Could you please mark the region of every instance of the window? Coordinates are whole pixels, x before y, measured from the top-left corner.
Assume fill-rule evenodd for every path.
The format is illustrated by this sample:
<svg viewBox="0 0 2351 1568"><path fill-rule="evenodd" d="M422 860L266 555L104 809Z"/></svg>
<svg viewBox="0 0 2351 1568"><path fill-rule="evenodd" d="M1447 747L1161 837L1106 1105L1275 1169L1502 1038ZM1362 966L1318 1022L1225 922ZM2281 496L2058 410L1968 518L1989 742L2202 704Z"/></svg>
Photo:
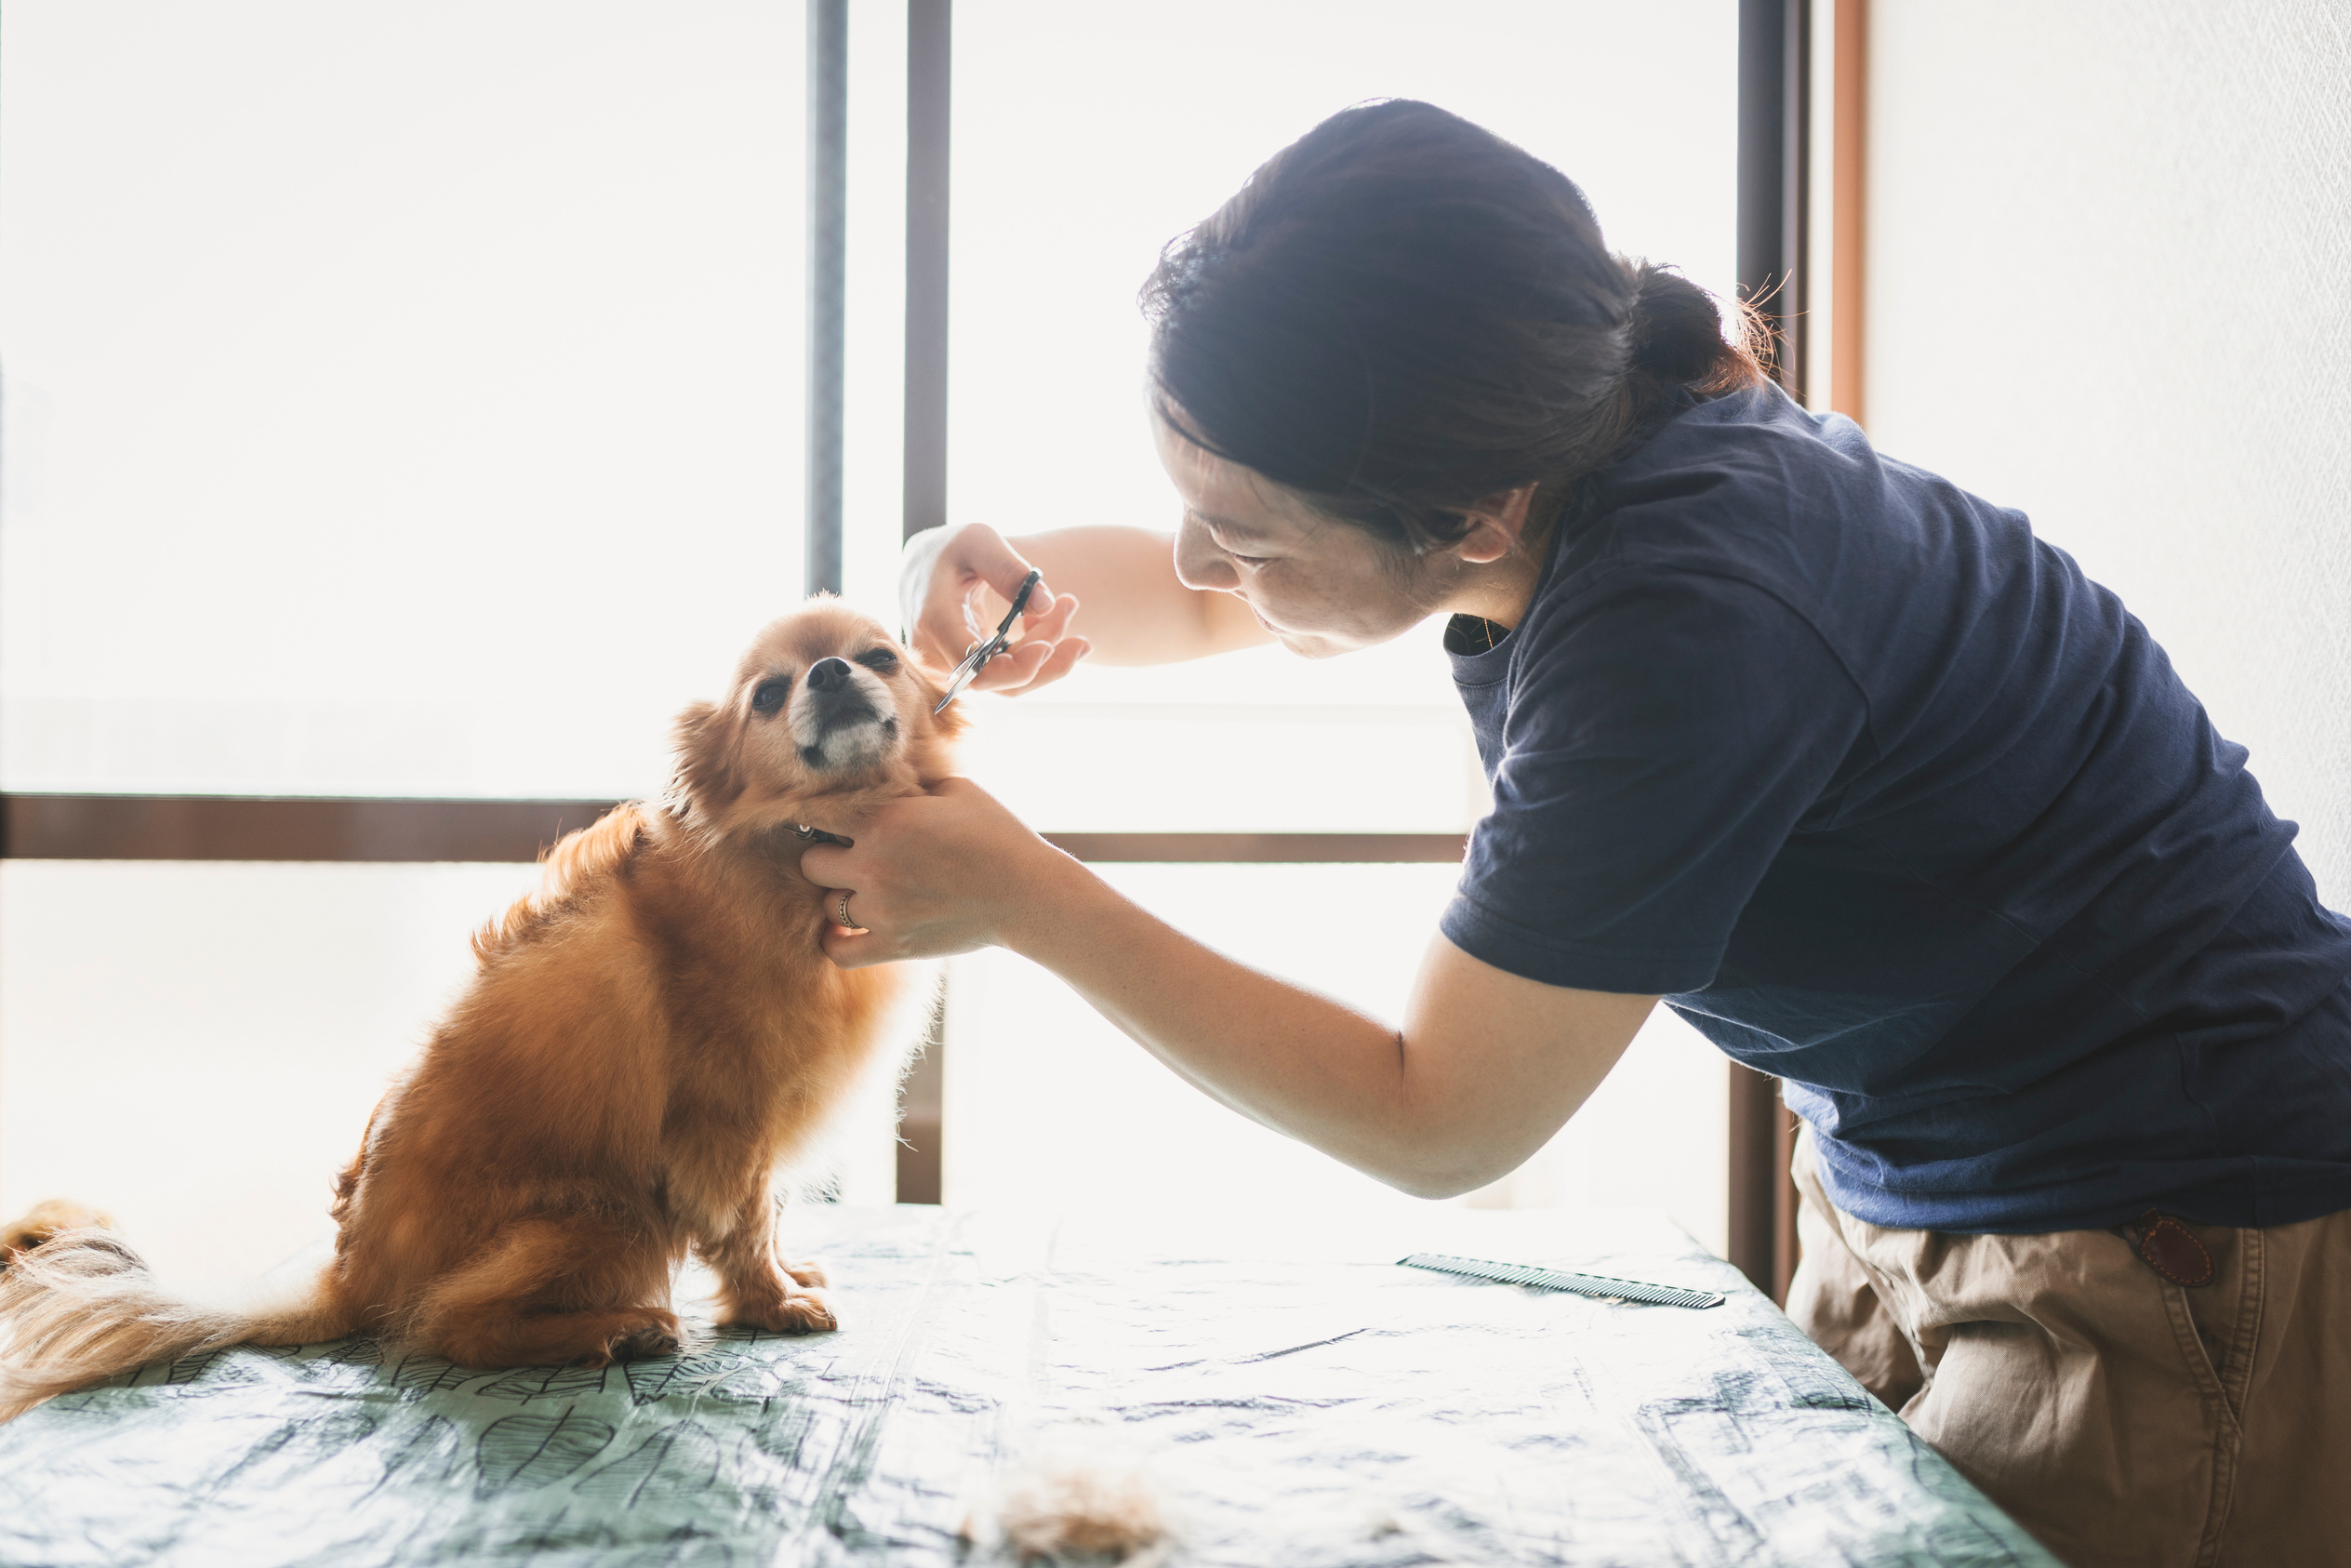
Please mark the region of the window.
<svg viewBox="0 0 2351 1568"><path fill-rule="evenodd" d="M748 0L404 0L404 4L17 0L0 21L0 791L19 793L612 799L658 789L671 714L714 687L750 631L802 592L805 14ZM1162 243L1227 197L1257 162L1335 108L1382 94L1431 98L1521 142L1581 180L1619 247L1670 260L1726 296L1732 279L1735 10L1728 2L1196 5L1181 12L1030 0L962 7L955 17L950 514L1023 532L1066 524L1173 522L1143 423L1136 289ZM319 1231L325 1176L346 1156L369 1103L466 971L464 936L529 880L521 865L0 862L0 1211L60 1190L111 1203L162 1265L195 1281L247 1278ZM1172 671L1085 671L1054 691L986 708L971 770L1046 831L1461 832L1484 807L1484 785L1430 628L1390 647L1316 665L1268 649ZM990 953L954 965L947 1089L949 1201L1068 1203L1075 1167L1092 1201L1407 1202L1196 1096L1025 963ZM889 613L899 521L909 12L851 6L844 570L848 596ZM1392 1013L1455 872L1444 865L1106 867L1144 903L1250 962ZM1722 1239L1722 1071L1712 1049L1661 1015L1585 1117L1485 1203L1661 1199L1704 1240ZM890 1157L878 1124L850 1163L846 1196L887 1197Z"/></svg>
<svg viewBox="0 0 2351 1568"><path fill-rule="evenodd" d="M0 518L0 785L11 791L622 797L658 788L671 715L717 684L754 627L800 595L804 24L798 7L717 0L649 7L591 0L124 3L21 0L0 20L0 325L7 492ZM0 873L0 1210L62 1190L109 1204L160 1265L198 1280L248 1278L322 1230L327 1177L351 1153L370 1104L467 970L467 933L525 884L527 867L16 862Z"/></svg>
<svg viewBox="0 0 2351 1568"><path fill-rule="evenodd" d="M7 352L8 509L0 567L0 782L12 791L618 797L658 785L668 717L725 672L751 630L800 593L802 33L797 8L712 0L659 7L570 0L319 5L267 0L105 6L34 0L8 7L0 93L7 223L0 233L0 345Z"/></svg>
<svg viewBox="0 0 2351 1568"><path fill-rule="evenodd" d="M1726 299L1733 280L1736 12L1729 4L1348 5L1269 7L1215 0L1179 11L1032 0L956 12L950 515L1017 533L1088 522L1172 527L1177 508L1149 444L1141 380L1146 331L1135 296L1163 242L1221 204L1258 163L1337 108L1379 96L1420 97L1457 111L1558 165L1584 186L1617 248L1672 261ZM1074 831L1460 832L1486 808L1483 780L1433 624L1388 646L1315 664L1269 647L1170 670L1084 670L1050 692L987 704L970 770L1037 826ZM1091 1200L1119 1204L1217 1197L1320 1205L1403 1199L1191 1093L1030 965L995 952L956 962L946 1061L946 1198L1069 1203L1073 1159ZM1456 872L1449 866L1107 867L1130 895L1226 951L1393 1017ZM1702 1238L1721 1245L1720 1056L1663 1010L1601 1097L1542 1158L1480 1202L1662 1201ZM1675 1129L1676 1159L1654 1157L1660 1127Z"/></svg>

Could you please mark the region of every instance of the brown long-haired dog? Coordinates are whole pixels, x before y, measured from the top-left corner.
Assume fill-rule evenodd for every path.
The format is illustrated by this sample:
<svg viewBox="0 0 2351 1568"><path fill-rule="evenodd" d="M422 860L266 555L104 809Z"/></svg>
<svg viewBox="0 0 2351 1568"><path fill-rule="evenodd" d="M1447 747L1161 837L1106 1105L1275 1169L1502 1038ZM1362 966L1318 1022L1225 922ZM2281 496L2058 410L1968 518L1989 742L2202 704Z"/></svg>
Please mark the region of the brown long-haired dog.
<svg viewBox="0 0 2351 1568"><path fill-rule="evenodd" d="M365 1331L479 1368L608 1361L672 1351L681 1340L671 1301L672 1274L691 1247L720 1282L718 1322L799 1333L834 1326L817 1270L783 1262L775 1247L773 1182L864 1073L873 1071L921 983L902 968L835 969L818 945L834 911L798 869L803 823L851 833L866 810L943 777L954 713L933 718L938 692L874 621L835 602L818 599L764 629L739 666L725 701L690 707L676 724L676 781L662 802L622 805L547 854L538 888L474 938L480 967L470 988L371 1117L358 1155L336 1184L337 1256L299 1302L245 1313L202 1308L170 1297L116 1234L102 1228L68 1229L13 1258L0 1279L0 1417L156 1359L230 1343L306 1344Z"/></svg>

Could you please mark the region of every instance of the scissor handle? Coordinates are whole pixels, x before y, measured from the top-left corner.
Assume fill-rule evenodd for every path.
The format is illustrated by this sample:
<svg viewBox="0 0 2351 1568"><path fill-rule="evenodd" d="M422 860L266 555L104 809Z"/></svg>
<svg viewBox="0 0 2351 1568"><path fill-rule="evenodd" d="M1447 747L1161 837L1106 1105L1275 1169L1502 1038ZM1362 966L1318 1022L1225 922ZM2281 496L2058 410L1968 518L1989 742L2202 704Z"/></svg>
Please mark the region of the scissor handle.
<svg viewBox="0 0 2351 1568"><path fill-rule="evenodd" d="M1042 570L1033 568L1027 575L1020 588L1013 599L1007 615L1000 624L997 634L999 639L1005 637L1014 623L1023 612L1033 592L1042 581Z"/></svg>

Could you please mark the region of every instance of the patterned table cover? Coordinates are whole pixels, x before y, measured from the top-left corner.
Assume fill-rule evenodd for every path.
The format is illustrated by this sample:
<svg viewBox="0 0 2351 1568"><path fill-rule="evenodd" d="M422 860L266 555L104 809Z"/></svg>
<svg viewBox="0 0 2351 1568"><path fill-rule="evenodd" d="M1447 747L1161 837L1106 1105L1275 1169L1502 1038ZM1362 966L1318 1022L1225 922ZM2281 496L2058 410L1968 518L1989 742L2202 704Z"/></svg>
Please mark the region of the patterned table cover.
<svg viewBox="0 0 2351 1568"><path fill-rule="evenodd" d="M1064 1219L1008 1213L810 1207L790 1214L787 1236L832 1268L840 1333L804 1338L730 1334L683 1356L615 1368L476 1373L356 1339L286 1351L241 1348L153 1367L0 1426L0 1564L63 1568L529 1563L537 1567L993 1563L1010 1560L988 1536L990 1499L1031 1455L1083 1452L1140 1468L1173 1520L1172 1563L1392 1568L1419 1564L2050 1565L2051 1559L1723 1264L1660 1218L1446 1210L1360 1223ZM1706 1311L1598 1301L1396 1268L1412 1250L1444 1251L1723 1292L1728 1304Z"/></svg>

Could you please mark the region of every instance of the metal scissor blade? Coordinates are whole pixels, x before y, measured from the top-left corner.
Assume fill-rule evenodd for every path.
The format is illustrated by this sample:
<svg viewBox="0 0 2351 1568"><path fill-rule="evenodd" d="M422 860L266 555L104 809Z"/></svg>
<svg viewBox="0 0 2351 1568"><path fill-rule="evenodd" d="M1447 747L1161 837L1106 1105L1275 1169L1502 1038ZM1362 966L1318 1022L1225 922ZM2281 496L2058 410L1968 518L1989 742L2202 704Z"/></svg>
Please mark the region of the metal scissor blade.
<svg viewBox="0 0 2351 1568"><path fill-rule="evenodd" d="M934 715L940 713L976 676L996 649L991 649L991 643L979 644L966 657L950 676L946 691L934 709Z"/></svg>

